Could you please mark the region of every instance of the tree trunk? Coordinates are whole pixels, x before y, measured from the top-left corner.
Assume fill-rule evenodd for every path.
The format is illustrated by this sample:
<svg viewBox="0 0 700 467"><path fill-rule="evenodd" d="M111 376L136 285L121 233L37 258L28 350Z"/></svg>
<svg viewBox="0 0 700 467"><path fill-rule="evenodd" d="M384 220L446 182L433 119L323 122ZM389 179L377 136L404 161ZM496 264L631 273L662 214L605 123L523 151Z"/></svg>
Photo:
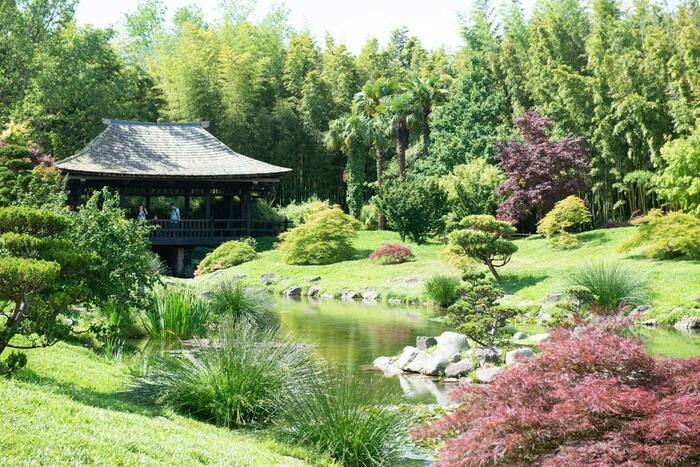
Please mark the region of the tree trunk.
<svg viewBox="0 0 700 467"><path fill-rule="evenodd" d="M12 338L15 334L15 330L24 318L27 307L24 300L16 302L12 313L5 324L5 329L0 334L0 354L1 356Z"/></svg>
<svg viewBox="0 0 700 467"><path fill-rule="evenodd" d="M423 140L423 157L427 159L431 139L430 138L430 132L429 119L431 112L430 106L426 106L423 110L422 126Z"/></svg>
<svg viewBox="0 0 700 467"><path fill-rule="evenodd" d="M501 279L495 268L492 263L488 262L487 265L490 271L496 280L496 281L500 283L501 281Z"/></svg>
<svg viewBox="0 0 700 467"><path fill-rule="evenodd" d="M376 159L376 176L377 186L379 190L382 186L383 162L383 154L381 149L379 145L375 145ZM385 230L386 226L386 217L380 212L378 215L378 230Z"/></svg>
<svg viewBox="0 0 700 467"><path fill-rule="evenodd" d="M396 126L396 144L398 168L399 175L403 180L406 176L406 159L405 155L409 139L409 132L407 123L405 118L401 118Z"/></svg>

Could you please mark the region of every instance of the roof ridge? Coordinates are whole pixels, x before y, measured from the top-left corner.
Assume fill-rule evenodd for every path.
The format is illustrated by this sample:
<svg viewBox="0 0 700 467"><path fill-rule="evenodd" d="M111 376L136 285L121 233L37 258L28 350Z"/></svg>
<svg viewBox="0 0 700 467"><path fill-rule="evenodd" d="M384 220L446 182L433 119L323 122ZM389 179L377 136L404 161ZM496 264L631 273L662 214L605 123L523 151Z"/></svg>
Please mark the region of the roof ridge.
<svg viewBox="0 0 700 467"><path fill-rule="evenodd" d="M209 127L209 121L189 122L148 122L127 120L115 119L106 119L107 118L101 120L104 125L121 125L144 126L178 127L194 127L205 128Z"/></svg>

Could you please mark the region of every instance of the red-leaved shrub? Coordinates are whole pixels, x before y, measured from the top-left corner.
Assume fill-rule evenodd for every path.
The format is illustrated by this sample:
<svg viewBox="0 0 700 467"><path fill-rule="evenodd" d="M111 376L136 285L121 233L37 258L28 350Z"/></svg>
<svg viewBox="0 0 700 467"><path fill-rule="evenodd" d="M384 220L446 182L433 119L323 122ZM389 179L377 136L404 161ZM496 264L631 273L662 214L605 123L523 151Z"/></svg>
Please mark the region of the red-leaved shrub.
<svg viewBox="0 0 700 467"><path fill-rule="evenodd" d="M452 396L463 403L456 411L413 433L414 438L446 441L439 451L439 464L453 466L492 465L527 465L534 464L550 466L607 465L700 465L700 358L684 359L656 359L650 356L635 339L621 337L602 327L588 326L580 329L555 331L537 356L501 373L488 385L466 385L455 390Z"/></svg>
<svg viewBox="0 0 700 467"><path fill-rule="evenodd" d="M380 246L369 255L369 259L375 261L379 262L382 264L399 264L410 260L414 256L409 248L406 246L398 244L389 243Z"/></svg>

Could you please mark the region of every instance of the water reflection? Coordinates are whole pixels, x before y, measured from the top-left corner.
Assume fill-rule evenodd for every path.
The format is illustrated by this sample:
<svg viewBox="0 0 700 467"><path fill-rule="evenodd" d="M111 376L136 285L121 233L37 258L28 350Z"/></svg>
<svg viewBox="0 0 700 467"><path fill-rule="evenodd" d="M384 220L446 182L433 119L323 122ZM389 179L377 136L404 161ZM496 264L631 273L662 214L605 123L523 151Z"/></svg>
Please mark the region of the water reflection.
<svg viewBox="0 0 700 467"><path fill-rule="evenodd" d="M448 403L447 393L452 388L440 381L420 376L406 375L386 377L380 371L371 369L372 361L379 356L389 356L397 354L407 345L414 345L418 335L438 335L446 329L442 324L430 320L430 314L414 308L396 307L380 304L366 305L358 303L331 300L319 302L280 300L278 307L282 331L299 340L314 344L316 354L332 364L355 374L359 384L374 382L378 391L390 396L401 397L405 402L428 403Z"/></svg>

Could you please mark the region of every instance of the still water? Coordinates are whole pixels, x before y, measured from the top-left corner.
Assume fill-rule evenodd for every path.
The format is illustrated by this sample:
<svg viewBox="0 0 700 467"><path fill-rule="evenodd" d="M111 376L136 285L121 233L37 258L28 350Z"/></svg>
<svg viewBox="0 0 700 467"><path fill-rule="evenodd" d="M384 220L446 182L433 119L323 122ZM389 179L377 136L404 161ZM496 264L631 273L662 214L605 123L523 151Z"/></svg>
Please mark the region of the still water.
<svg viewBox="0 0 700 467"><path fill-rule="evenodd" d="M448 394L450 387L436 380L418 376L403 376L387 378L379 371L371 370L372 361L377 357L397 355L406 345L415 345L416 335L436 336L446 330L445 326L432 320L429 312L421 309L389 306L384 304L367 305L359 303L331 300L316 302L293 300L280 300L277 306L283 332L299 340L314 344L316 354L341 370L351 371L356 377L358 384L373 383L381 393L402 398L404 402L445 404L449 402ZM635 332L650 352L660 356L677 357L700 356L700 335L686 336L670 329L643 329Z"/></svg>

